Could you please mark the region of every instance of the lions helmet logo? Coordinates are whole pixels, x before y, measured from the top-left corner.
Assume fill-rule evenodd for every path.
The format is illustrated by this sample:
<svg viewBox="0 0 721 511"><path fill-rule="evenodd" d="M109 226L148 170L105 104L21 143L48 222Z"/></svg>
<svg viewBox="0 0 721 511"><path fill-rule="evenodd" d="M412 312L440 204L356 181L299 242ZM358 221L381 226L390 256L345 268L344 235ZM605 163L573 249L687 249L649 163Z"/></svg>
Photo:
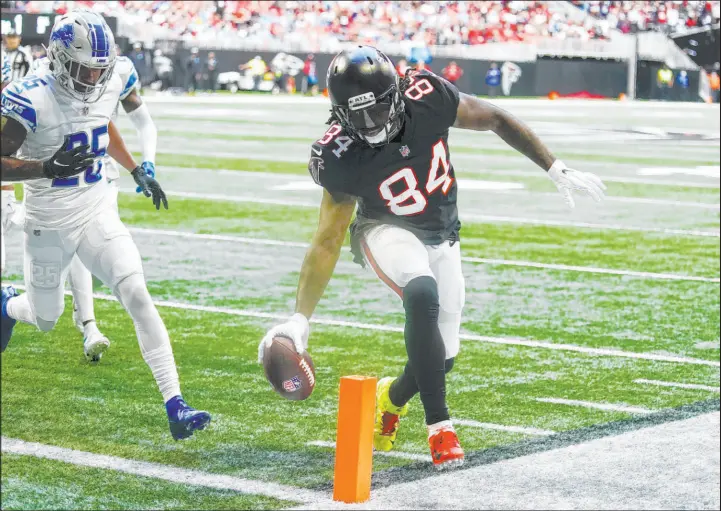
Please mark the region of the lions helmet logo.
<svg viewBox="0 0 721 511"><path fill-rule="evenodd" d="M65 48L69 48L75 37L73 28L72 24L66 24L59 27L54 31L52 32L50 40L55 41L56 40L62 42Z"/></svg>

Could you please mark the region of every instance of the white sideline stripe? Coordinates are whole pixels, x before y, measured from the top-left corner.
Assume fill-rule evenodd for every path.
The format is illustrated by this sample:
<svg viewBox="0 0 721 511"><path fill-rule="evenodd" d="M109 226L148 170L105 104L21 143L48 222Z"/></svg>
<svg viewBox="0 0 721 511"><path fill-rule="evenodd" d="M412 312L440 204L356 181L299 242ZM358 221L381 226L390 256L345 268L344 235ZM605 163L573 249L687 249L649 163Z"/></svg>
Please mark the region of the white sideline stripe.
<svg viewBox="0 0 721 511"><path fill-rule="evenodd" d="M171 197L188 198L210 200L216 200L228 202L265 204L274 205L313 208L319 208L319 203L315 203L300 201L296 201L284 199L272 199L243 196L234 196L219 194L197 193L193 192L165 191L167 197ZM121 188L118 190L122 193L137 195L135 189L125 188Z"/></svg>
<svg viewBox="0 0 721 511"><path fill-rule="evenodd" d="M459 425L479 428L484 429L503 431L538 436L549 436L557 433L554 431L528 427L512 426L503 425L480 422L472 420L452 418L451 420L454 425Z"/></svg>
<svg viewBox="0 0 721 511"><path fill-rule="evenodd" d="M639 407L601 403L577 400L573 400L558 398L535 398L536 401L548 403L582 407L596 409L607 411L614 411L639 414L647 414L652 413L655 411L640 407Z"/></svg>
<svg viewBox="0 0 721 511"><path fill-rule="evenodd" d="M558 343L520 339L493 337L470 334L460 334L458 338L468 341L484 342L494 344L523 346L535 348L583 353L592 355L617 357L676 363L721 367L721 362L678 356L631 352L615 349L605 349ZM227 314L243 317L249 317L263 319L286 320L287 315L209 306L194 305L185 303L154 300L156 306L204 312ZM404 333L404 328L391 326L353 322L342 320L312 318L310 322L314 324L353 328L365 330L400 333ZM114 296L94 293L93 298L101 300L118 302ZM15 288L24 290L25 286L21 284L12 284ZM71 291L64 291L65 295L72 296Z"/></svg>
<svg viewBox="0 0 721 511"><path fill-rule="evenodd" d="M677 235L685 235L705 237L721 237L721 229L711 230L693 230L665 228L626 225L622 224L611 224L580 222L549 220L518 217L487 215L469 213L460 215L463 220L485 223L490 223L501 222L533 225L566 227L628 231L643 232Z"/></svg>
<svg viewBox="0 0 721 511"><path fill-rule="evenodd" d="M669 387L700 390L705 390L718 393L721 391L719 387L697 384L680 383L676 382L670 382L654 380L640 379L636 379L633 383L642 384L647 384L665 387Z"/></svg>
<svg viewBox="0 0 721 511"><path fill-rule="evenodd" d="M238 177L268 178L282 182L294 182L300 178L300 174L267 172L247 170L236 170L195 167L185 167L163 166L163 173L192 173L196 171L223 174L231 174ZM698 188L719 188L719 183L698 181L676 181L636 178L634 177L613 176L598 176L605 182L612 182L636 184ZM539 178L539 173L534 171L514 170L502 170L464 171L471 180L476 175L489 175L499 178L504 178L508 176ZM128 131L128 134L136 135L134 131Z"/></svg>
<svg viewBox="0 0 721 511"><path fill-rule="evenodd" d="M721 279L717 278L671 274L625 270L607 269L603 268L558 264L541 263L525 261L511 261L500 259L493 259L470 257L462 257L463 261L487 264L539 268L590 273L620 275L631 276L643 278L665 280L672 280L695 281L720 283Z"/></svg>
<svg viewBox="0 0 721 511"><path fill-rule="evenodd" d="M710 203L686 201L681 201L666 199L660 199L636 197L607 196L605 200L612 202L626 203L643 204L665 205L685 207L691 207L704 209L719 210L721 209L721 204L715 203Z"/></svg>
<svg viewBox="0 0 721 511"><path fill-rule="evenodd" d="M428 455L424 455L400 451L380 451L374 450L373 454L381 456L394 458L414 460L415 461L424 461L431 462L432 458ZM336 449L336 443L328 441L312 441L306 443L306 446L310 446Z"/></svg>
<svg viewBox="0 0 721 511"><path fill-rule="evenodd" d="M3 453L7 453L55 460L75 465L116 471L178 483L225 490L231 490L250 495L258 495L307 504L332 501L327 495L315 491L272 483L198 471L162 464L135 460L59 447L9 438L2 436L1 441Z"/></svg>
<svg viewBox="0 0 721 511"><path fill-rule="evenodd" d="M660 273L610 269L559 264L543 263L472 257L462 257L462 261L483 264L522 267L526 267L578 272L630 276L650 279L667 280L694 281L720 283L721 279L717 278ZM161 235L185 238L242 243L254 245L281 246L299 248L308 248L310 243L302 242L290 242L257 238L240 237L225 235L200 234L183 231L143 228L128 228L132 232L153 235Z"/></svg>
<svg viewBox="0 0 721 511"><path fill-rule="evenodd" d="M251 238L228 235L202 234L183 231L143 228L137 227L129 227L129 230L136 233L154 235L162 235L175 237L210 240L213 241L222 241L261 245L289 247L302 248L307 248L311 245L306 242L294 242L256 238Z"/></svg>
<svg viewBox="0 0 721 511"><path fill-rule="evenodd" d="M721 237L721 229L711 230L693 230L662 228L626 225L549 220L520 217L513 217L478 214L461 212L461 218L466 221L482 223L494 223L498 222L533 225L614 230L659 233L664 234L709 237ZM266 204L275 205L305 207L319 209L319 203L240 196L232 196L220 194L211 194L187 192L166 191L166 195L179 197L227 201L229 202ZM121 188L120 192L136 195L135 189Z"/></svg>
<svg viewBox="0 0 721 511"><path fill-rule="evenodd" d="M675 181L637 178L632 177L614 176L603 175L599 177L605 182L610 182L628 184L638 184L658 186L666 186L709 189L719 188L719 183L715 182L689 181ZM504 175L522 177L538 177L538 173L530 171L514 170L498 170L496 171L489 171L494 175ZM489 172L479 172L484 174Z"/></svg>

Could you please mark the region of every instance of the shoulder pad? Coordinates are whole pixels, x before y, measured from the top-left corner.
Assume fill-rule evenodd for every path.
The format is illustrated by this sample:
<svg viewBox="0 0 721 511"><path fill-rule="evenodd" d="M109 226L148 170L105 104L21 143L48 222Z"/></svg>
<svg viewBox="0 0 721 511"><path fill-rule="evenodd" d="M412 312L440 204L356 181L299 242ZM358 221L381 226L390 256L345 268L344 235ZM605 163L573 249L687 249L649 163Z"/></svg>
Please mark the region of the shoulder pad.
<svg viewBox="0 0 721 511"><path fill-rule="evenodd" d="M133 63L128 57L121 56L116 59L115 69L114 72L119 76L122 84L122 91L120 95L121 100L125 99L134 89L140 87L139 77Z"/></svg>
<svg viewBox="0 0 721 511"><path fill-rule="evenodd" d="M316 156L321 156L321 152L329 156L333 155L337 159L341 159L357 142L347 135L339 123L333 123L328 129L325 134L312 145L312 150Z"/></svg>
<svg viewBox="0 0 721 511"><path fill-rule="evenodd" d="M30 71L28 72L35 74L39 72L43 71L47 69L49 70L49 61L47 57L42 57L38 59L35 59L32 63L30 67Z"/></svg>
<svg viewBox="0 0 721 511"><path fill-rule="evenodd" d="M406 88L404 94L405 98L410 100L411 104L426 106L419 109L433 111L434 124L442 125L444 129L454 125L460 100L460 93L455 85L443 78L427 70L419 70L410 73L411 82Z"/></svg>
<svg viewBox="0 0 721 511"><path fill-rule="evenodd" d="M2 116L14 119L19 122L29 131L35 132L37 128L38 114L37 110L43 106L43 92L49 83L41 76L31 75L21 79L15 80L3 89L1 103L2 107Z"/></svg>
<svg viewBox="0 0 721 511"><path fill-rule="evenodd" d="M345 192L345 183L346 169L351 166L353 147L358 143L345 134L340 124L334 124L326 131L325 135L312 144L308 168L311 175L317 184L332 192Z"/></svg>

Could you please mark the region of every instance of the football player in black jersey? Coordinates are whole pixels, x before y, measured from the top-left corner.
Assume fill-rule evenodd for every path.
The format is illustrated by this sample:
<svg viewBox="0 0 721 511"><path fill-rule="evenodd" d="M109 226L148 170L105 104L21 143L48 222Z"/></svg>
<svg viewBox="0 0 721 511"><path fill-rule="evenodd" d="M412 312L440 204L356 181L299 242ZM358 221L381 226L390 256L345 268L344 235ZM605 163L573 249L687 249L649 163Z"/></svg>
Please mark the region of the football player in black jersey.
<svg viewBox="0 0 721 511"><path fill-rule="evenodd" d="M295 313L288 321L271 329L259 344L259 362L270 340L279 334L293 339L299 352L308 347L309 321L335 268L347 230L357 206L356 218L351 227L352 248L357 262L369 265L383 282L399 295L406 313L405 338L408 362L398 378L382 378L378 383L374 447L380 450L391 450L397 434L400 417L406 414L409 400L418 392L424 407L433 462L439 469L462 463L464 454L452 425L445 399L445 375L451 370L459 348L459 333L465 293L461 264L456 180L448 145L449 127L493 132L548 173L569 205L573 207L572 191L588 194L599 202L603 197L604 184L593 174L572 170L556 159L527 125L490 103L459 92L453 84L427 71L412 71L400 80L389 58L373 47L359 46L339 53L329 66L327 81L332 110L329 130L311 147L309 170L315 182L324 188L318 229L303 262L299 280Z"/></svg>

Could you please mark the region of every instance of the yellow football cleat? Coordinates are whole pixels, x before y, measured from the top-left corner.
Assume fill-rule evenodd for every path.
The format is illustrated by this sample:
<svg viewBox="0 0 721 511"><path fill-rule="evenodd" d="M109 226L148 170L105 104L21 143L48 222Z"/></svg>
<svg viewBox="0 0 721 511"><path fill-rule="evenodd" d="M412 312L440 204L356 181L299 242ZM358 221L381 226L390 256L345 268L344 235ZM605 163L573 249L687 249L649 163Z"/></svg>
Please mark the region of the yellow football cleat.
<svg viewBox="0 0 721 511"><path fill-rule="evenodd" d="M396 438L399 425L399 419L407 414L408 408L408 403L402 407L398 407L393 404L390 399L389 394L390 387L396 378L386 377L378 381L376 395L376 416L374 430L374 449L381 451L390 451L393 447Z"/></svg>

